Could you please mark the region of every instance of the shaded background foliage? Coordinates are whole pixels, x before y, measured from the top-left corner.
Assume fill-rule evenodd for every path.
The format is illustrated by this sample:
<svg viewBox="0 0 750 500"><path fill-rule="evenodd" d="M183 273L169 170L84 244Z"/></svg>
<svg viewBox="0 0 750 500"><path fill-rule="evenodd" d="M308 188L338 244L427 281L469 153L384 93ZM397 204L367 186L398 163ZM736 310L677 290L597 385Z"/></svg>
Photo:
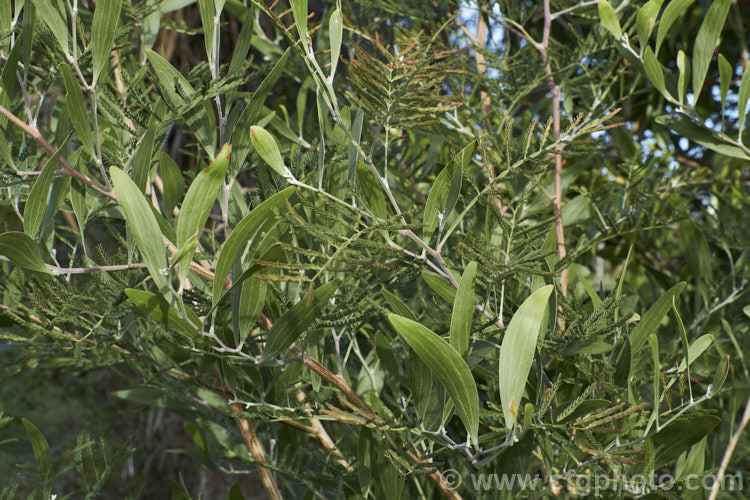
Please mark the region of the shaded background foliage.
<svg viewBox="0 0 750 500"><path fill-rule="evenodd" d="M225 496L234 480L248 498L263 491L220 390L226 383L247 408L287 495L358 496L374 479L373 495L386 498L407 484L411 495L430 487L424 468L409 462L406 451L420 449L443 470L474 471L459 447L436 435L445 396L430 378L425 396L416 389L420 362L384 318L400 298L426 327L448 336L453 309L442 288L423 279L427 265L386 247L380 231L408 228L423 235L425 205L443 170L453 186L460 172L457 212L478 196L479 202L445 247L449 265L458 271L478 260L477 294L498 317L473 316L471 365L481 393L486 449L504 442L495 320L506 324L531 290L549 282L557 287L546 334L537 347L547 373L532 371L527 390L535 411L531 428L515 446L482 456L489 464L480 470L534 472L564 465L567 453L580 460L601 456L595 437L572 440L573 423L559 433L550 424L569 410L576 418L600 411L598 400L627 402L614 427L629 433L643 428L653 404L651 359L645 347L628 368L632 384L614 378L627 334L655 301L681 280L688 284L676 302L691 342L709 332L717 339L690 368L696 395L701 395L727 353L731 359L727 384L687 426L719 414L722 422L707 435L704 471L717 467L748 398L747 339L748 220L749 159L726 157L656 122L658 115L677 116L679 111L602 25L594 2L550 2L553 14L546 60L532 42L545 36L541 2L394 2L376 0L341 4L346 27L334 90L342 106L363 109L362 146L376 166L388 165L395 200L404 210L404 226L389 207L381 224L303 191L294 196L295 211L278 210L277 257L256 256L267 263L264 313L275 321L313 286L294 279L296 275L345 274L336 302L303 337L300 345L346 379L383 418L380 427L419 429L415 435L388 430L391 443L371 457L360 450L373 445L377 432L343 424L358 413L337 400L337 391L300 363L258 368L181 336L143 313L122 291L143 286L149 275L141 269L51 279L3 262L0 277L3 296L2 409L6 416L25 417L43 431L59 464L55 492L92 492L102 479L102 497ZM138 170L137 160L165 180L164 188L153 187L157 208L179 202L188 186L221 146L212 101L219 94L233 145L230 177L238 179L225 209L214 207L196 260L212 261L225 238L224 216L232 228L253 208L287 186L253 151L244 127L261 122L277 136L295 177L317 185L319 158L326 159L325 190L377 212L366 173L352 175L349 139L316 102L315 85L296 45L277 67L296 35L286 4L273 6L280 23L256 7L250 57L235 59L248 10L241 2L228 1L221 16L220 77L211 76L199 6L192 2L124 2L114 41L116 56L97 90L102 163ZM31 1L14 21L3 24L3 105L26 122L31 114L42 135L73 165L105 183L67 106L73 101L58 68L68 64L53 33L29 16ZM77 214L69 177L55 177L38 238L50 264L66 267L141 262L116 205L90 190ZM750 18L750 5L733 1L717 50L731 63L729 93L722 113L720 72L714 59L694 110L700 122L736 138L741 114L737 97L749 54L742 20ZM4 125L2 222L5 230L22 230L34 171L47 153L18 127ZM568 257L556 260L551 196L554 189L548 122L552 109L545 62L560 90L562 128L576 135L563 149L563 219ZM711 2L691 2L662 45L657 59L676 76L679 49L689 53ZM32 478L33 457L22 424L5 420L0 477ZM357 471L348 471L304 433L278 420L309 421L295 393L301 386L317 416L327 415L325 425ZM243 334L256 349L266 326L239 317L228 300L217 311L218 336L231 348ZM678 326L671 312L658 331L662 377L683 357ZM311 40L325 62L332 3L309 1ZM91 73L90 28L96 3L80 2L80 65L87 78ZM166 84L146 53L147 42L185 76L195 93ZM689 442L672 457L645 448L613 458L643 471L650 456L668 471ZM634 48L641 2L612 2ZM212 306L210 284L185 293L185 302L203 317ZM665 411L687 401L684 373L661 402ZM747 470L748 440L741 438L731 470ZM622 110L597 131L582 128L618 108ZM466 434L458 418L446 427L457 443ZM457 170L457 156L477 138L467 163ZM247 124L239 116L254 103L263 106ZM94 473L87 471L82 451L94 450ZM565 297L557 277L567 269L570 291ZM169 167L160 152L173 159L179 170L167 183ZM195 378L189 384L166 370L181 370ZM484 44L476 44L480 22L487 31ZM27 482L17 493L28 494L39 485ZM270 89L260 84L279 67ZM479 192L496 175L504 175L491 189ZM128 349L131 355L105 348L113 343ZM194 120L190 114L203 105L209 110ZM65 331L92 341L71 342ZM21 48L13 56L10 40Z"/></svg>

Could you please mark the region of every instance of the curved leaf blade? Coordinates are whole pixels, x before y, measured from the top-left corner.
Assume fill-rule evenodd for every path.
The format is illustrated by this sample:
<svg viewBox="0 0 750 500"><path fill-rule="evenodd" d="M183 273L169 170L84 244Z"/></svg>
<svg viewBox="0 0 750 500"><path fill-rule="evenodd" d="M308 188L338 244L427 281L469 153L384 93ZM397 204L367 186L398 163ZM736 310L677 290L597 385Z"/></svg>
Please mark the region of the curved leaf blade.
<svg viewBox="0 0 750 500"><path fill-rule="evenodd" d="M166 289L168 282L164 273L167 268L166 250L158 223L154 216L150 205L138 187L125 172L116 167L110 167L110 177L121 206L130 230L133 234L138 247L143 257L152 278L159 290Z"/></svg>
<svg viewBox="0 0 750 500"><path fill-rule="evenodd" d="M474 310L474 296L475 280L477 272L477 262L471 261L467 266L459 282L459 286L456 294L452 313L450 329L450 344L463 358L467 355L469 348L471 328Z"/></svg>
<svg viewBox="0 0 750 500"><path fill-rule="evenodd" d="M273 219L273 209L283 206L285 202L295 191L294 187L290 186L266 200L254 209L238 223L225 242L222 247L217 261L213 286L213 302L215 306L221 296L225 281L235 261L243 251L245 246L263 224Z"/></svg>
<svg viewBox="0 0 750 500"><path fill-rule="evenodd" d="M16 265L26 269L51 274L45 264L41 253L35 241L26 234L19 232L11 231L0 234L0 254L6 257Z"/></svg>
<svg viewBox="0 0 750 500"><path fill-rule="evenodd" d="M651 334L655 332L664 317L672 307L672 299L680 294L686 286L686 282L681 282L671 288L661 296L651 308L644 314L642 318L630 334L631 353L634 357L645 343Z"/></svg>
<svg viewBox="0 0 750 500"><path fill-rule="evenodd" d="M189 239L195 236L199 236L206 223L219 191L223 183L229 165L231 146L228 142L209 166L202 170L190 185L179 212L176 225L176 246L181 249ZM193 259L194 249L186 255L185 262L189 264ZM187 272L182 272L183 280L187 277Z"/></svg>
<svg viewBox="0 0 750 500"><path fill-rule="evenodd" d="M694 104L697 104L709 67L712 58L731 4L731 0L715 0L710 5L695 40L693 59L693 72L692 79L695 98Z"/></svg>
<svg viewBox="0 0 750 500"><path fill-rule="evenodd" d="M125 293L128 298L140 308L152 317L174 331L191 338L196 338L198 335L198 329L202 323L197 314L186 306L187 319L182 317L161 295L146 291L137 289L125 289Z"/></svg>
<svg viewBox="0 0 750 500"><path fill-rule="evenodd" d="M469 367L456 350L442 338L427 328L414 321L395 314L389 314L388 319L397 331L406 341L419 357L432 371L448 392L454 403L459 416L463 422L471 439L476 445L478 441L479 413L480 408L477 388Z"/></svg>
<svg viewBox="0 0 750 500"><path fill-rule="evenodd" d="M525 300L514 314L508 326L501 346L499 358L499 381L500 395L507 429L512 429L517 419L519 407L531 366L541 325L543 321L549 298L554 289L553 285L546 285L533 293Z"/></svg>
<svg viewBox="0 0 750 500"><path fill-rule="evenodd" d="M311 298L304 297L287 311L275 322L268 335L268 339L260 361L265 361L282 353L317 319L328 305L331 298L338 288L339 284L337 280L333 280L314 290Z"/></svg>
<svg viewBox="0 0 750 500"><path fill-rule="evenodd" d="M114 40L115 31L119 20L122 3L122 0L98 0L92 23L91 44L92 48L93 74L92 87L96 86L99 76L107 67Z"/></svg>

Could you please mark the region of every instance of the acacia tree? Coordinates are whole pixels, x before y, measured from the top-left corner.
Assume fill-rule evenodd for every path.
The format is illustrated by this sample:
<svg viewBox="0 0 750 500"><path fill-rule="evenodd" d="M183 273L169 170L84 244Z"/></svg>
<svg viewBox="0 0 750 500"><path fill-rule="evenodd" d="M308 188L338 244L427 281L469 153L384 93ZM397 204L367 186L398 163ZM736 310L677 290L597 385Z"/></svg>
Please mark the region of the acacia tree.
<svg viewBox="0 0 750 500"><path fill-rule="evenodd" d="M5 370L20 377L31 359L41 369L126 366L139 376L116 396L134 404L166 408L186 421L196 445L187 452L202 465L228 474L255 467L268 496L398 497L555 496L583 493L595 473L612 480L600 496L677 495L709 472L733 473L748 441L739 439L750 414L743 414L750 379L743 355L747 330L748 235L748 148L742 138L750 96L746 43L740 3L645 2L343 2L140 1L26 0L0 7L3 219L0 249ZM37 461L33 494L100 494L123 457L138 453L137 435L103 468L79 451L54 461L43 433L24 419ZM478 474L532 474L531 483L477 483ZM70 493L55 490L68 472L66 460L76 462L82 475ZM198 493L175 483L174 497ZM652 474L669 473L675 481L662 484Z"/></svg>

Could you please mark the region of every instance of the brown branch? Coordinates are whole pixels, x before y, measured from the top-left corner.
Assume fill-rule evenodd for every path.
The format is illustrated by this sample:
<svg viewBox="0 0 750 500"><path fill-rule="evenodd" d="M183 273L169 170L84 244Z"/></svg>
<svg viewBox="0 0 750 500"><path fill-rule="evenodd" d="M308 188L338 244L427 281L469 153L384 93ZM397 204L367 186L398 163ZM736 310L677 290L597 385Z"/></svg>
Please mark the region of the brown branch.
<svg viewBox="0 0 750 500"><path fill-rule="evenodd" d="M246 444L253 458L258 464L258 471L264 487L268 495L271 500L283 500L283 498L271 470L262 465L266 463L265 454L254 430L251 422L243 418L236 418L237 425ZM242 408L240 403L231 403L229 408L238 413L242 413Z"/></svg>
<svg viewBox="0 0 750 500"><path fill-rule="evenodd" d="M37 128L26 124L12 113L4 107L0 105L0 113L15 125L19 127L36 141L42 145L50 154L54 154L56 150L50 143L46 141ZM71 166L64 158L60 157L59 161L63 166L63 172L67 175L77 179L103 194L117 201L116 194L88 176L80 172Z"/></svg>
<svg viewBox="0 0 750 500"><path fill-rule="evenodd" d="M560 136L560 108L559 89L556 84L553 76L548 51L552 17L550 9L550 0L544 0L543 8L544 12L543 40L537 47L545 63L544 71L547 76L548 87L551 94L553 108L552 112L554 140L556 141L555 150L555 160L554 183L553 214L555 218L558 258L563 259L566 255L565 239L561 214L562 198L562 182L561 178L563 163L561 152L564 146L559 142ZM561 285L563 296L567 296L568 272L564 268L561 272Z"/></svg>

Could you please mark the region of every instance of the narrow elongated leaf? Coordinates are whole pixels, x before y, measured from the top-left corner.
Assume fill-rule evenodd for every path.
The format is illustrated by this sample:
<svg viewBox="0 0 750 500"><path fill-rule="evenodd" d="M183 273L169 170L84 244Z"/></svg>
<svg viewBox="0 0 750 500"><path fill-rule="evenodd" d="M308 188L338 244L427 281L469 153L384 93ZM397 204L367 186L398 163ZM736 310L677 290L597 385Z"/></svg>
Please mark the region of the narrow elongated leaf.
<svg viewBox="0 0 750 500"><path fill-rule="evenodd" d="M126 296L134 303L152 317L174 331L190 338L197 338L199 334L199 329L202 323L197 314L186 306L185 310L188 317L184 317L174 309L170 305L161 295L142 290L129 288L125 290Z"/></svg>
<svg viewBox="0 0 750 500"><path fill-rule="evenodd" d="M399 298L394 294L386 290L382 290L383 295L388 302L392 310L397 314L401 316L406 317L409 319L415 320L417 319L413 311Z"/></svg>
<svg viewBox="0 0 750 500"><path fill-rule="evenodd" d="M659 396L660 388L660 369L659 350L658 337L654 334L649 335L649 341L651 349L653 366L653 414L656 420L656 428L659 429L659 416L660 400Z"/></svg>
<svg viewBox="0 0 750 500"><path fill-rule="evenodd" d="M431 370L448 392L454 403L458 414L464 424L471 439L476 445L478 441L479 411L480 409L477 388L470 370L468 366L459 353L454 349L442 338L427 328L414 321L395 314L389 314L388 319L397 331L401 335L420 358Z"/></svg>
<svg viewBox="0 0 750 500"><path fill-rule="evenodd" d="M307 0L290 0L292 8L293 16L302 46L305 50L306 54L309 50L309 46L307 28L307 19L308 11Z"/></svg>
<svg viewBox="0 0 750 500"><path fill-rule="evenodd" d="M230 74L237 72L242 66L247 58L252 41L252 38L254 30L254 4L250 10L249 10L242 23L242 27L238 36L236 44L234 46L228 72Z"/></svg>
<svg viewBox="0 0 750 500"><path fill-rule="evenodd" d="M697 442L719 425L721 419L716 415L710 412L693 412L679 418L662 429L653 437L654 448L657 450L655 464L656 468L662 467L674 460L684 451Z"/></svg>
<svg viewBox="0 0 750 500"><path fill-rule="evenodd" d="M715 338L713 334L704 334L690 344L685 358L679 363L678 371L682 372L689 368L685 361L687 360L690 365L709 347L713 344Z"/></svg>
<svg viewBox="0 0 750 500"><path fill-rule="evenodd" d="M287 311L275 322L268 335L268 340L264 349L261 360L267 360L281 354L318 318L328 305L339 285L338 281L334 280L319 287L312 292L312 297L303 296L300 301Z"/></svg>
<svg viewBox="0 0 750 500"><path fill-rule="evenodd" d="M702 23L695 40L692 66L693 70L692 80L693 84L693 92L695 96L695 103L697 103L705 80L706 75L728 13L731 4L731 0L715 0L709 5L707 13Z"/></svg>
<svg viewBox="0 0 750 500"><path fill-rule="evenodd" d="M467 265L459 282L459 286L455 296L455 300L453 308L450 329L450 344L462 357L466 356L469 348L471 328L473 315L475 309L474 304L474 296L475 280L477 272L477 263L473 261Z"/></svg>
<svg viewBox="0 0 750 500"><path fill-rule="evenodd" d="M231 233L223 245L217 261L213 286L213 304L217 303L224 287L224 283L235 261L243 251L245 247L264 223L273 220L273 209L280 208L295 191L295 187L291 186L276 194L259 205L240 221Z"/></svg>
<svg viewBox="0 0 750 500"><path fill-rule="evenodd" d="M37 15L41 20L49 29L57 40L63 52L67 55L69 54L68 44L69 40L67 17L63 0L32 0Z"/></svg>
<svg viewBox="0 0 750 500"><path fill-rule="evenodd" d="M214 0L198 0L199 11L201 19L201 23L203 28L203 37L209 64L212 64L214 56L212 47L215 34L214 31Z"/></svg>
<svg viewBox="0 0 750 500"><path fill-rule="evenodd" d="M343 18L340 8L336 8L330 16L329 27L329 33L331 56L330 79L332 80L335 74L341 49L343 34Z"/></svg>
<svg viewBox="0 0 750 500"><path fill-rule="evenodd" d="M724 54L719 54L718 61L720 76L720 95L722 114L722 121L724 117L726 98L732 78L732 67L723 55Z"/></svg>
<svg viewBox="0 0 750 500"><path fill-rule="evenodd" d="M58 66L63 77L66 93L66 109L75 130L82 145L89 154L91 158L95 157L94 147L92 137L90 120L84 100L83 93L72 71L68 65L64 63Z"/></svg>
<svg viewBox="0 0 750 500"><path fill-rule="evenodd" d="M205 225L218 193L222 185L229 165L231 146L228 142L210 165L201 171L191 184L187 192L177 219L176 230L177 245L180 249L190 237L199 235ZM186 255L186 263L192 262L194 250ZM183 282L188 272L182 272Z"/></svg>
<svg viewBox="0 0 750 500"><path fill-rule="evenodd" d="M729 369L730 356L726 354L718 365L713 379L712 387L712 391L715 393L719 391L722 387L728 375Z"/></svg>
<svg viewBox="0 0 750 500"><path fill-rule="evenodd" d="M657 34L657 38L655 46L655 53L658 54L663 41L667 33L677 19L684 14L687 9L695 0L671 0L667 5L661 17Z"/></svg>
<svg viewBox="0 0 750 500"><path fill-rule="evenodd" d="M91 38L93 69L93 79L92 86L96 86L99 77L102 71L106 71L113 45L115 32L120 15L122 0L98 0L93 18Z"/></svg>
<svg viewBox="0 0 750 500"><path fill-rule="evenodd" d="M441 277L426 271L422 271L421 275L432 291L439 296L451 304L455 302L456 289L452 286L444 281Z"/></svg>
<svg viewBox="0 0 750 500"><path fill-rule="evenodd" d="M370 209L375 216L381 219L387 219L387 211L385 197L381 187L371 171L365 167L356 167L356 173L362 193Z"/></svg>
<svg viewBox="0 0 750 500"><path fill-rule="evenodd" d="M231 139L233 146L232 172L236 172L241 167L250 151L251 141L250 135L248 132L251 126L255 124L261 112L269 94L285 69L291 49L287 49L282 55L267 76L260 84L240 116L236 125Z"/></svg>
<svg viewBox="0 0 750 500"><path fill-rule="evenodd" d="M44 273L50 274L49 270L45 265L42 255L36 242L26 234L19 232L11 231L0 234L0 255L4 256L9 259L15 264L23 268Z"/></svg>
<svg viewBox="0 0 750 500"><path fill-rule="evenodd" d="M700 145L717 152L731 157L746 160L750 159L743 149L737 146L728 143L720 134L713 130L698 124L685 118L664 115L656 118L656 122L669 128L678 134L688 138Z"/></svg>
<svg viewBox="0 0 750 500"><path fill-rule="evenodd" d="M645 314L630 334L631 354L637 354L651 334L655 332L664 317L672 306L672 301L673 297L677 297L684 290L686 283L680 282L665 292Z"/></svg>
<svg viewBox="0 0 750 500"><path fill-rule="evenodd" d="M622 31L616 13L614 9L607 0L599 0L598 5L598 9L599 15L604 26L619 42L622 35Z"/></svg>
<svg viewBox="0 0 750 500"><path fill-rule="evenodd" d="M450 182L453 173L453 169L446 166L438 175L433 184L429 193L425 207L424 216L424 222L425 226L424 233L427 238L439 228L439 213L445 210L449 192Z"/></svg>
<svg viewBox="0 0 750 500"><path fill-rule="evenodd" d="M285 178L291 176L291 173L285 165L277 144L273 136L262 127L258 126L251 126L250 131L251 141L258 155L275 171L281 176Z"/></svg>
<svg viewBox="0 0 750 500"><path fill-rule="evenodd" d="M646 45L653 29L657 16L661 8L663 0L649 0L644 6L639 9L636 19L636 25L639 41L642 48Z"/></svg>
<svg viewBox="0 0 750 500"><path fill-rule="evenodd" d="M516 421L521 401L536 347L537 340L549 298L554 289L553 285L547 285L534 292L525 300L514 314L506 330L500 350L499 361L499 381L500 395L507 429L512 429Z"/></svg>
<svg viewBox="0 0 750 500"><path fill-rule="evenodd" d="M145 52L165 92L170 105L173 107L179 107L185 103L185 97L190 97L195 91L185 77L165 59L156 52L147 49ZM179 84L180 89L178 93L176 89Z"/></svg>
<svg viewBox="0 0 750 500"><path fill-rule="evenodd" d="M166 152L160 152L160 171L164 188L162 203L165 217L170 220L174 208L182 198L186 191L185 181L179 166Z"/></svg>
<svg viewBox="0 0 750 500"><path fill-rule="evenodd" d="M141 139L130 161L130 167L132 179L141 191L145 193L150 170L156 132L156 124L151 124Z"/></svg>
<svg viewBox="0 0 750 500"><path fill-rule="evenodd" d="M644 68L649 79L661 94L668 96L665 83L663 68L656 58L650 46L647 46L644 52L643 58Z"/></svg>
<svg viewBox="0 0 750 500"><path fill-rule="evenodd" d="M740 84L738 96L738 138L741 138L747 114L747 106L750 102L750 68L746 68L743 73Z"/></svg>
<svg viewBox="0 0 750 500"><path fill-rule="evenodd" d="M145 261L150 274L159 291L167 287L167 281L165 274L167 267L167 262L165 246L159 226L150 205L136 184L130 179L126 173L116 167L110 167L110 177L124 213L129 229L133 234L139 250Z"/></svg>
<svg viewBox="0 0 750 500"><path fill-rule="evenodd" d="M687 94L687 89L690 73L690 63L684 51L680 50L677 57L677 63L679 71L678 86L678 95L680 103L685 103L685 97Z"/></svg>
<svg viewBox="0 0 750 500"><path fill-rule="evenodd" d="M36 178L28 196L24 211L24 232L33 239L39 232L48 203L50 188L54 179L54 174L63 149L61 146L47 161L40 174Z"/></svg>
<svg viewBox="0 0 750 500"><path fill-rule="evenodd" d="M25 418L21 419L31 442L36 465L43 482L45 483L49 481L52 467L52 456L50 448L47 441L37 427Z"/></svg>

